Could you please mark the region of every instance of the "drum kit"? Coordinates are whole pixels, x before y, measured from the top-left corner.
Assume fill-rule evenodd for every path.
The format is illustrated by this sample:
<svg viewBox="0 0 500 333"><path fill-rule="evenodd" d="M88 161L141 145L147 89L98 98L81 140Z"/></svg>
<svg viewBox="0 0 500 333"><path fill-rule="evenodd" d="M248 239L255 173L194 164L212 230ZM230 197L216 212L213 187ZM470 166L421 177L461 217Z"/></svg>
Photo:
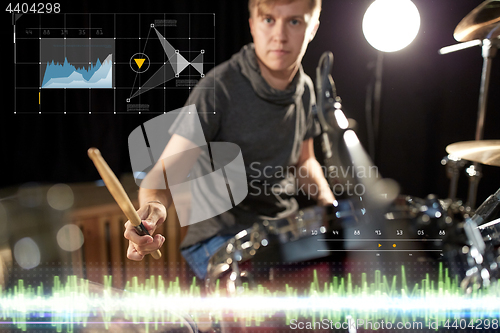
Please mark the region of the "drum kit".
<svg viewBox="0 0 500 333"><path fill-rule="evenodd" d="M236 295L243 286L254 286L275 279L273 262L290 264L307 261L312 262L328 260L334 254L335 260L345 260L346 254L372 252L390 261L408 261L408 255L419 261L447 261L451 269L455 267L462 280L462 286L465 292L471 292L496 281L500 276L500 219L492 221L500 205L500 190L493 194L478 208L474 210L478 183L481 176L481 164L500 166L500 140L483 140L485 114L492 60L500 43L500 0L489 0L484 2L467 15L456 27L454 36L459 43L455 50L474 45L481 45L484 62L480 90L478 115L475 141L454 142L445 148L448 154L443 160L450 182L449 199L441 200L431 195L424 199L398 195L395 200L379 209L373 209L374 195L370 198L354 196L346 200L338 200L333 207L320 207L306 208L285 219L262 221L236 235L211 257L205 282L208 293L215 293L217 286L224 286L228 295ZM336 123L340 109L340 98L336 98L334 83L331 77L318 82L320 89L318 93L318 117L327 141L323 142L327 156L335 139L342 138L349 129ZM469 191L467 202L463 204L457 198L458 177L468 163ZM352 145L346 142L342 149L353 155ZM422 242L406 241L393 241L400 236L408 240L422 240ZM451 47L441 49L440 54L451 52ZM374 260L383 266L383 260L374 256ZM452 263L461 262L460 268ZM396 248L403 252L390 252ZM325 93L325 86L331 89Z"/></svg>
<svg viewBox="0 0 500 333"><path fill-rule="evenodd" d="M256 290L262 284L270 289L282 287L288 277L285 272L323 267L323 263L342 262L342 272L349 272L348 261L368 261L381 270L387 262L434 262L446 260L452 271L459 274L464 293L469 293L497 282L500 277L500 219L495 219L500 207L500 189L484 201L478 208L474 210L478 184L481 177L481 164L500 167L500 140L483 140L485 116L492 60L500 44L500 0L487 0L467 15L456 27L454 37L461 43L458 47L441 49L442 54L474 45L481 45L484 62L481 81L478 115L475 140L453 143L446 147L447 155L442 161L450 181L449 197L443 201L432 195L424 199L409 196L397 195L395 188L377 176L357 180L367 189L364 195L336 201L332 207L311 207L303 209L286 218L263 220L240 232L226 242L209 260L205 285L208 295L219 295L221 286L228 297L236 296L249 288ZM324 156L332 156L332 149L350 158L336 160L346 167L363 167L368 171L370 163L341 110L340 98L336 96L333 80L325 74L330 72L327 55L320 63L318 70L318 119L323 131ZM177 321L168 325L167 330L173 332L197 332L197 326L189 316L172 312ZM465 166L472 163L467 170L469 189L467 202L463 204L457 197L458 179ZM294 287L306 287L310 284L310 276L305 276L305 280L293 278ZM119 194L117 200L125 211L131 206L126 195ZM109 289L110 296L127 298L132 292ZM121 318L109 329L121 332L128 319ZM123 192L114 176L107 175L115 185L109 186L119 193ZM103 289L100 285L92 285L94 294L101 293ZM91 159L99 160L99 151L90 151ZM130 332L138 332L137 326L130 326ZM328 169L333 166L331 161L326 163ZM2 268L0 259L0 284ZM329 179L332 188L334 180ZM102 319L95 317L96 323Z"/></svg>

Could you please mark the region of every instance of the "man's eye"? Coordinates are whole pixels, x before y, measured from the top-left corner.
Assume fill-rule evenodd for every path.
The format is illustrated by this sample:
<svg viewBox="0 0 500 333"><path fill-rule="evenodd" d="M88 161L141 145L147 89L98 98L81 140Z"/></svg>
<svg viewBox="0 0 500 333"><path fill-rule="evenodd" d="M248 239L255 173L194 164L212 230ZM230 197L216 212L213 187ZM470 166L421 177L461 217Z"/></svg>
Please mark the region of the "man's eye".
<svg viewBox="0 0 500 333"><path fill-rule="evenodd" d="M267 23L272 23L273 21L273 19L271 18L264 18L264 22Z"/></svg>
<svg viewBox="0 0 500 333"><path fill-rule="evenodd" d="M293 19L290 21L291 25L299 25L300 23L300 21L296 19Z"/></svg>

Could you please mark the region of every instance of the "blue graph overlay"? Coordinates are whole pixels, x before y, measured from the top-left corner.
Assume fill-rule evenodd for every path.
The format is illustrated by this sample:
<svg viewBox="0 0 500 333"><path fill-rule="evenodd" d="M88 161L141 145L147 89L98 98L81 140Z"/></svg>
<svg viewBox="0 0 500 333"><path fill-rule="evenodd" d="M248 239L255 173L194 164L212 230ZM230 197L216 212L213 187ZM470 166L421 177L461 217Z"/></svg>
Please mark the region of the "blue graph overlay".
<svg viewBox="0 0 500 333"><path fill-rule="evenodd" d="M42 88L112 88L112 54L109 54L102 63L98 58L95 66L91 63L88 68L82 67L77 68L68 62L67 57L62 64L51 62L47 62L45 73L43 77Z"/></svg>

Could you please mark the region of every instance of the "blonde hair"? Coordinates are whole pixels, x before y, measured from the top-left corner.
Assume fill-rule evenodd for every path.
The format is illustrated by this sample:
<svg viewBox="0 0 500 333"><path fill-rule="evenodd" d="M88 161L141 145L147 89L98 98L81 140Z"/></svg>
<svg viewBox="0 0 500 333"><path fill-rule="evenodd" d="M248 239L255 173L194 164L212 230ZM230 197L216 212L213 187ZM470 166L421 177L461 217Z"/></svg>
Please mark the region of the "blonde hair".
<svg viewBox="0 0 500 333"><path fill-rule="evenodd" d="M258 13L261 14L264 8L268 8L273 6L278 3L283 3L288 4L299 0L249 0L248 4L248 8L250 17L252 16L252 10L257 6ZM322 0L309 0L309 7L312 14L318 18L320 13L322 4Z"/></svg>

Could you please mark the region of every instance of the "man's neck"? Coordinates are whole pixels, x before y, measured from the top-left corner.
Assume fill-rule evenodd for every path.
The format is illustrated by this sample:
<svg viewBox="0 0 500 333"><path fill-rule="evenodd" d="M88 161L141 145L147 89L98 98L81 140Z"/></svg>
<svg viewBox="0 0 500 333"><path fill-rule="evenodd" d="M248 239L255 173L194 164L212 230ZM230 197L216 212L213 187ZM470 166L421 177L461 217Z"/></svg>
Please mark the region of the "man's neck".
<svg viewBox="0 0 500 333"><path fill-rule="evenodd" d="M295 66L295 68L289 70L283 71L272 71L267 67L258 59L257 59L260 70L262 76L269 85L273 88L279 90L286 90L289 85L292 81L300 66Z"/></svg>

